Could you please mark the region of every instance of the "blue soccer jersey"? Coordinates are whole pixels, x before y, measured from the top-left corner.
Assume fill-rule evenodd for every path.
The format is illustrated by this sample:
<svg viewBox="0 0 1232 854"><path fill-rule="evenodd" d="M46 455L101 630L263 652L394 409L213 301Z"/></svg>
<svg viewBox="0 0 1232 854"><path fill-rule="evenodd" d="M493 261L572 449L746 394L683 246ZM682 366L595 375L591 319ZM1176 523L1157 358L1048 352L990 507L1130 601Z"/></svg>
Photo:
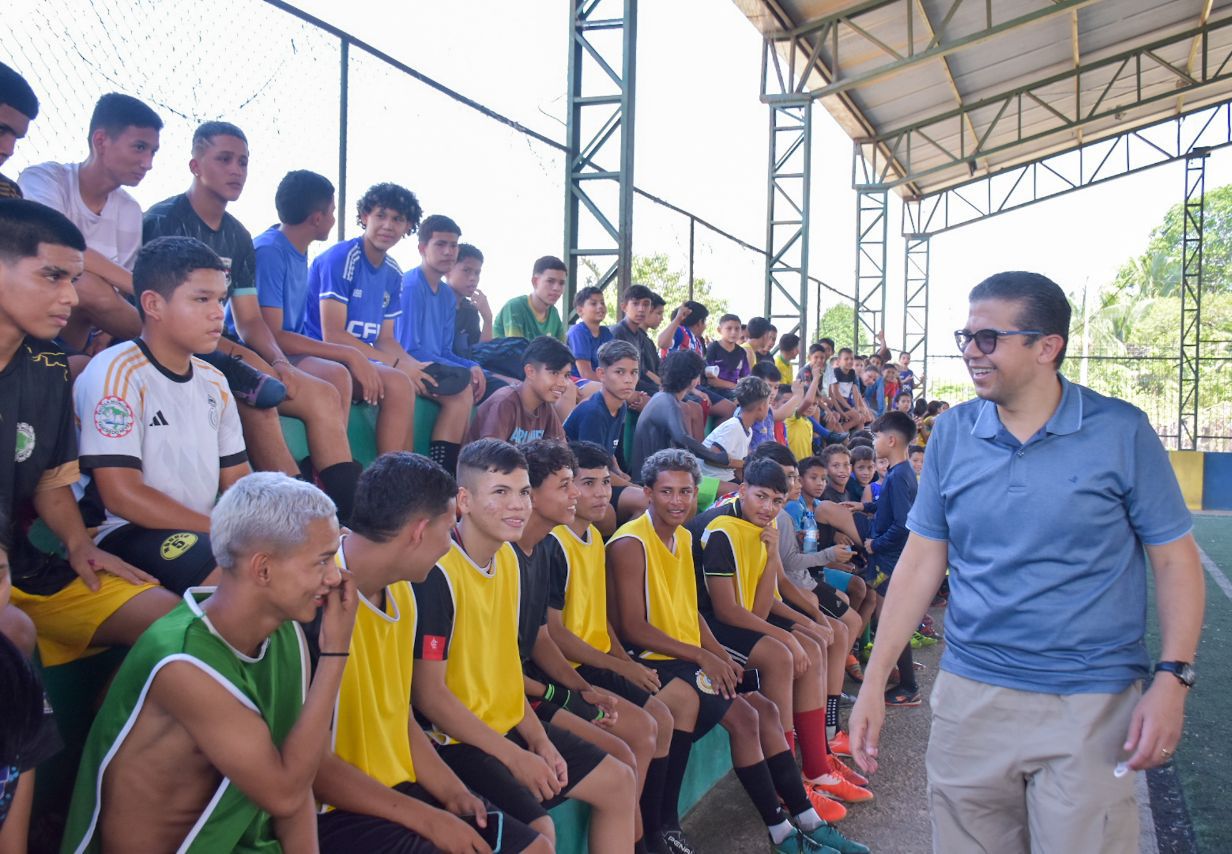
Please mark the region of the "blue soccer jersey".
<svg viewBox="0 0 1232 854"><path fill-rule="evenodd" d="M393 258L387 257L379 268L370 263L364 251L363 240L362 236L332 246L314 260L309 271L307 308L303 334L324 341L321 323L320 300L330 299L347 305L347 332L369 345L375 345L383 322L397 318L401 313L400 293L403 273Z"/></svg>
<svg viewBox="0 0 1232 854"><path fill-rule="evenodd" d="M302 253L288 240L276 224L254 238L256 269L256 289L260 307L276 308L283 312L282 330L304 334L308 294L308 264L306 255Z"/></svg>

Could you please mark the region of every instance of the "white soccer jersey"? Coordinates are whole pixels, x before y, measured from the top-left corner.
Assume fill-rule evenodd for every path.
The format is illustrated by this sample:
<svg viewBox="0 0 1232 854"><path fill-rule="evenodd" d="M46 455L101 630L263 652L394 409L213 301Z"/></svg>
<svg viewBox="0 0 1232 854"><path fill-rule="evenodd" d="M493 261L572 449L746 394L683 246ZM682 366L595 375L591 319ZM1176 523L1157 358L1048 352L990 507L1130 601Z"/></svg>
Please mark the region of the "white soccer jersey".
<svg viewBox="0 0 1232 854"><path fill-rule="evenodd" d="M218 496L220 469L246 462L247 457L235 400L222 373L194 356L189 375L179 376L157 363L141 339L110 347L92 359L74 384L74 404L78 422L80 463L83 470L110 467L128 467L140 470L146 484L196 512L209 515ZM98 541L127 522L108 509L106 521L99 531Z"/></svg>

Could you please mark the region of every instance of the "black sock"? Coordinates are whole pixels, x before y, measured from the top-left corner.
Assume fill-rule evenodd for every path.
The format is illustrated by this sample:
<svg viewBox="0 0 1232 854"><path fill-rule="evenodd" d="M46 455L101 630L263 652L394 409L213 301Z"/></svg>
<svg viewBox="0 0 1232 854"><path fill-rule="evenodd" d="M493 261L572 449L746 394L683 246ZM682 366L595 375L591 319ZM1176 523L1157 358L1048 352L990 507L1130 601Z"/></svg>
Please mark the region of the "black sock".
<svg viewBox="0 0 1232 854"><path fill-rule="evenodd" d="M735 774L761 816L767 827L775 826L785 819L780 807L774 781L766 761L762 761L750 766L734 768ZM798 768L795 772L798 784L802 786ZM788 756L785 752L782 756Z"/></svg>
<svg viewBox="0 0 1232 854"><path fill-rule="evenodd" d="M912 649L909 641L905 646L897 661L897 665L899 672L899 685L895 690L899 692L916 693L918 688L913 665Z"/></svg>
<svg viewBox="0 0 1232 854"><path fill-rule="evenodd" d="M640 807L645 838L654 838L661 831L665 781L670 757L652 758L648 766L640 802Z"/></svg>
<svg viewBox="0 0 1232 854"><path fill-rule="evenodd" d="M316 475L323 490L335 503L339 520L345 525L349 520L353 509L354 497L358 481L362 471L362 465L355 461L334 464L322 470Z"/></svg>
<svg viewBox="0 0 1232 854"><path fill-rule="evenodd" d="M680 826L679 807L679 798L693 742L693 733L679 730L673 730L664 776L661 805L660 829L676 828Z"/></svg>
<svg viewBox="0 0 1232 854"><path fill-rule="evenodd" d="M643 838L636 840L634 844L634 854L649 854L649 850L646 846L646 842L645 841L646 837L644 834Z"/></svg>
<svg viewBox="0 0 1232 854"><path fill-rule="evenodd" d="M791 815L798 815L812 807L803 785L800 769L790 752L785 751L765 760L765 764L769 771L776 791L783 801Z"/></svg>
<svg viewBox="0 0 1232 854"><path fill-rule="evenodd" d="M837 695L828 695L826 701L826 716L825 723L827 727L837 727L839 724L839 705L840 697Z"/></svg>
<svg viewBox="0 0 1232 854"><path fill-rule="evenodd" d="M441 440L432 440L430 443L428 456L452 474L456 472L458 456L461 448L460 444Z"/></svg>

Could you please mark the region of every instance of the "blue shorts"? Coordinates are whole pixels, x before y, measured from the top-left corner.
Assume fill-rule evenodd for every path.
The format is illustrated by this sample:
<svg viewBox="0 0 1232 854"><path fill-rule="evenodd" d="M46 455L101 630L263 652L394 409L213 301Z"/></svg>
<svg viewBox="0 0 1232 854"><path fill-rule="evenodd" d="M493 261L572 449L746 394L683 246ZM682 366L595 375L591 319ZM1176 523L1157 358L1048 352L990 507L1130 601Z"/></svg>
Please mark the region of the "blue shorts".
<svg viewBox="0 0 1232 854"><path fill-rule="evenodd" d="M825 583L842 592L847 592L850 583L854 574L837 569L825 568L823 575Z"/></svg>

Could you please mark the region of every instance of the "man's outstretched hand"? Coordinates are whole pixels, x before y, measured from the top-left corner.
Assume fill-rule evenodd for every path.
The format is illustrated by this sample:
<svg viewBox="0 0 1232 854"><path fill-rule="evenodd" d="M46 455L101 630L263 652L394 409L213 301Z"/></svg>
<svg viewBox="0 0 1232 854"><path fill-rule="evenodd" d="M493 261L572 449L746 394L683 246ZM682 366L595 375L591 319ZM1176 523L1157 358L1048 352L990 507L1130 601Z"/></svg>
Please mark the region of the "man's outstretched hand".
<svg viewBox="0 0 1232 854"><path fill-rule="evenodd" d="M878 766L879 740L885 717L884 689L866 682L862 686L848 721L850 742L853 758L861 769L871 774L876 772Z"/></svg>

